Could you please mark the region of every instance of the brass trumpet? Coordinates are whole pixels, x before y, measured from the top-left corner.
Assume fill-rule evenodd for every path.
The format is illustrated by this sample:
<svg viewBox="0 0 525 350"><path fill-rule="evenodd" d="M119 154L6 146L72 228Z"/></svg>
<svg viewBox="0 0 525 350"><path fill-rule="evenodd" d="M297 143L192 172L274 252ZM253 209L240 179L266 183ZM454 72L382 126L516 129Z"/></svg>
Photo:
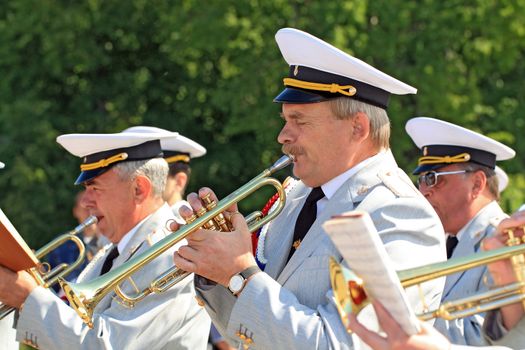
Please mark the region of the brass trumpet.
<svg viewBox="0 0 525 350"><path fill-rule="evenodd" d="M444 303L435 310L426 311L416 316L421 320L425 321L435 318L450 320L461 318L499 308L508 305L520 302L525 304L525 245L520 238L515 237L510 230L508 234L507 246L496 250L479 252L469 256L450 259L446 261L396 272L403 288L407 288L438 278L506 259L510 259L512 263L517 280L517 282L508 285L497 287L486 292L479 293L472 296ZM347 317L349 313L357 314L370 303L366 294L366 281L362 281L349 269L343 266L331 258L330 263L330 273L335 302L344 325L348 326Z"/></svg>
<svg viewBox="0 0 525 350"><path fill-rule="evenodd" d="M120 284L135 272L143 267L192 233L202 227L206 227L210 221L222 221L214 218L221 216L223 211L233 204L237 203L265 185L270 185L275 187L279 195L279 201L276 210L261 218L259 214L249 215L248 221L252 221L249 228L252 232L275 218L281 211L284 206L286 195L282 184L271 175L291 164L293 159L289 156L283 156L269 168L235 191L217 203L212 203L207 212L190 223L151 246L148 250L135 255L126 262L103 275L90 281L79 283L69 283L59 277L59 282L72 306L87 325L93 327L92 318L94 309L104 296L113 290L123 303L131 307L151 293L162 293L187 276L187 272L179 269L175 266L167 270L156 279L152 281L148 288L134 296L128 296L120 289Z"/></svg>
<svg viewBox="0 0 525 350"><path fill-rule="evenodd" d="M77 235L90 225L94 224L99 220L94 216L90 216L72 230L59 236L35 252L35 255L40 262L37 266L28 270L28 271L38 284L46 288L48 288L56 283L59 278L64 278L74 270L81 265L85 257L85 247L83 242ZM67 241L71 241L76 244L76 245L79 250L79 254L76 260L71 264L62 263L51 270L48 263L41 262L43 258L56 248L66 243ZM4 318L16 309L14 308L0 303L0 319Z"/></svg>

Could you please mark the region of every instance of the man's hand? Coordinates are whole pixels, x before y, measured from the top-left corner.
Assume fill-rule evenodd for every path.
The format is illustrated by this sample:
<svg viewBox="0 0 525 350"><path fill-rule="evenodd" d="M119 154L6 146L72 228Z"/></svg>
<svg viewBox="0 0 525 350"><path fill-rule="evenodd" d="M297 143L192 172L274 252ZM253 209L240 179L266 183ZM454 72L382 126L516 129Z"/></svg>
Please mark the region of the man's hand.
<svg viewBox="0 0 525 350"><path fill-rule="evenodd" d="M237 206L233 205L224 212L226 219L230 221L234 230L230 232L222 232L200 229L191 234L187 237L188 245L180 247L174 255L175 264L180 268L186 271L193 272L227 287L230 277L257 263L252 253L251 236L244 218L237 210ZM192 207L194 212L198 212L203 206L201 199L210 194L212 199L217 201L215 194L208 188L204 188L199 191L199 195L193 193L189 194L187 200ZM188 208L182 207L179 213L187 220L193 213ZM173 230L177 225L172 225Z"/></svg>
<svg viewBox="0 0 525 350"><path fill-rule="evenodd" d="M0 266L0 301L5 304L19 309L33 289L38 286L33 277L28 273L26 271L14 272L4 267Z"/></svg>
<svg viewBox="0 0 525 350"><path fill-rule="evenodd" d="M483 250L492 250L504 247L508 237L507 231L511 229L515 238L523 239L525 222L525 211L520 211L515 213L510 217L501 221L497 228L496 233L493 237L484 239L482 243ZM516 274L510 259L505 259L487 265L495 285L502 286L517 282ZM519 303L515 303L501 308L501 312L503 324L507 330L512 329L525 315L523 304Z"/></svg>
<svg viewBox="0 0 525 350"><path fill-rule="evenodd" d="M406 334L396 321L380 303L374 301L373 305L376 312L379 323L387 336L384 336L369 330L359 322L354 314L349 314L349 328L356 334L366 343L375 350L448 350L451 346L450 342L440 333L430 325L420 322L421 329L420 333L410 336Z"/></svg>
<svg viewBox="0 0 525 350"><path fill-rule="evenodd" d="M506 234L507 230L512 230L515 237L524 238L525 216L525 210L519 211L513 214L508 218L501 221L497 227L495 237L499 238L502 243L506 242L508 235Z"/></svg>

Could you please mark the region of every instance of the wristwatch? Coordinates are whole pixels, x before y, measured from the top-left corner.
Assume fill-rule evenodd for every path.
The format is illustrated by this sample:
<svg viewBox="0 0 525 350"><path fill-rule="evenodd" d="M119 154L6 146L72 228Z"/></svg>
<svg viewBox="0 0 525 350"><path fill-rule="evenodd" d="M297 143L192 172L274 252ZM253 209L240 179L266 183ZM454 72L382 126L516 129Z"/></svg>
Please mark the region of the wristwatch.
<svg viewBox="0 0 525 350"><path fill-rule="evenodd" d="M233 275L230 279L228 284L228 288L232 293L233 295L237 296L243 289L249 277L256 273L261 271L259 267L256 265L248 268L237 274Z"/></svg>

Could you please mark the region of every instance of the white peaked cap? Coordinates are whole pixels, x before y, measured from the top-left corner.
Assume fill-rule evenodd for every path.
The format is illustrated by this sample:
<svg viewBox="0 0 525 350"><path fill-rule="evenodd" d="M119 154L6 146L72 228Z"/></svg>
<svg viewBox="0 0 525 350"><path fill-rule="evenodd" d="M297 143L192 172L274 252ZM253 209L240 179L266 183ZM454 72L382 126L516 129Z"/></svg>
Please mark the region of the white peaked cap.
<svg viewBox="0 0 525 350"><path fill-rule="evenodd" d="M508 175L507 174L503 169L498 166L496 166L495 169L496 176L498 177L498 190L500 193L504 191L508 185L509 181Z"/></svg>
<svg viewBox="0 0 525 350"><path fill-rule="evenodd" d="M291 66L289 77L302 81L329 85L335 83L343 86L350 85L356 88L356 93L350 97L386 108L389 94L415 94L417 89L384 73L359 59L354 57L310 34L293 28L279 29L275 36L279 48L286 62ZM287 88L298 88L303 91L312 92L309 87L305 87L298 85L290 85L285 82ZM343 96L336 93L329 94L325 91L320 94L328 98ZM274 100L278 102L289 102L280 95ZM302 101L306 102L317 102L315 101Z"/></svg>
<svg viewBox="0 0 525 350"><path fill-rule="evenodd" d="M5 166L5 164L1 162L0 163L0 169L3 169Z"/></svg>
<svg viewBox="0 0 525 350"><path fill-rule="evenodd" d="M420 172L435 169L456 162L461 162L463 161L450 161L450 157L455 157L459 155L468 154L463 162L472 162L487 166L494 169L496 162L513 158L516 152L511 148L493 139L463 127L438 119L423 117L410 118L405 127L406 131L418 148L422 149L423 155L419 160L419 167L413 172L417 174ZM443 157L443 162L429 161L428 157Z"/></svg>
<svg viewBox="0 0 525 350"><path fill-rule="evenodd" d="M160 134L150 134L130 132L128 133L96 134L66 134L57 137L56 141L70 153L78 157L84 157L96 153L135 146L150 141L173 137L177 133L167 132Z"/></svg>
<svg viewBox="0 0 525 350"><path fill-rule="evenodd" d="M206 154L206 150L203 146L196 142L176 132L173 132L174 136L169 138L165 138L161 139L161 147L163 151L167 151L185 153L189 154L191 158L195 158L200 157ZM126 129L121 132L124 133L144 133L159 134L170 133L170 131L156 127L146 126L135 126Z"/></svg>
<svg viewBox="0 0 525 350"><path fill-rule="evenodd" d="M120 162L150 159L160 157L162 153L160 142L161 139L173 137L175 134L170 132L153 134L139 133L131 133L97 134L68 134L57 137L57 142L69 152L75 156L83 158L83 164L80 166L81 172L74 184L78 184L89 181L102 174L116 164Z"/></svg>

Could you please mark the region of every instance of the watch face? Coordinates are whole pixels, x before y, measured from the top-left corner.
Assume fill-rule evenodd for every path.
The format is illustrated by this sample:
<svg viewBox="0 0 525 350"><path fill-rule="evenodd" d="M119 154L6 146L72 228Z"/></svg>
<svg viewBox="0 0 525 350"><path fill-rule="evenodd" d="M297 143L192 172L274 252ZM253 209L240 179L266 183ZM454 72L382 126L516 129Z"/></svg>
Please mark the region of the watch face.
<svg viewBox="0 0 525 350"><path fill-rule="evenodd" d="M242 276L238 275L235 275L230 279L228 287L234 293L235 293L241 290L243 285L244 279Z"/></svg>

